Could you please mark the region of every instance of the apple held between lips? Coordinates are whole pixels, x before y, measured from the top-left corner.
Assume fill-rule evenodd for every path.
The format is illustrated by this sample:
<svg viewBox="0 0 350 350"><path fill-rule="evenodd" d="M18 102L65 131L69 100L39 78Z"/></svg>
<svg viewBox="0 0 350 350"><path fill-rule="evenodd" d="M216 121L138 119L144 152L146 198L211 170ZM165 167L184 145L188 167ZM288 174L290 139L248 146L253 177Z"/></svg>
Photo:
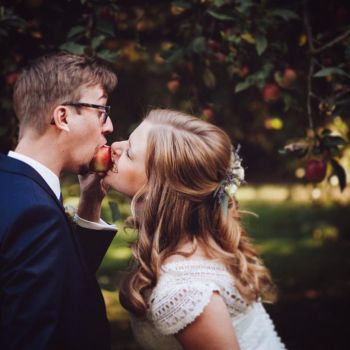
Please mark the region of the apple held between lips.
<svg viewBox="0 0 350 350"><path fill-rule="evenodd" d="M100 148L93 158L90 163L90 170L94 172L106 172L110 169L111 169L113 165L111 151L111 147L107 145L104 145L100 147Z"/></svg>

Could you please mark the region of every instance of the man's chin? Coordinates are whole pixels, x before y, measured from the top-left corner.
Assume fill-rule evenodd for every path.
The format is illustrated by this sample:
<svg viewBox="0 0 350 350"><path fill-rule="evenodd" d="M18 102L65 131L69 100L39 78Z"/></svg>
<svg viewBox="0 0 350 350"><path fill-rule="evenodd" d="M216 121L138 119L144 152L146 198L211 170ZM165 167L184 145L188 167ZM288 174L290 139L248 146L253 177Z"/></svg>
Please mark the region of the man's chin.
<svg viewBox="0 0 350 350"><path fill-rule="evenodd" d="M89 173L90 171L89 166L87 165L81 165L79 169L79 170L78 174L81 175L85 175Z"/></svg>

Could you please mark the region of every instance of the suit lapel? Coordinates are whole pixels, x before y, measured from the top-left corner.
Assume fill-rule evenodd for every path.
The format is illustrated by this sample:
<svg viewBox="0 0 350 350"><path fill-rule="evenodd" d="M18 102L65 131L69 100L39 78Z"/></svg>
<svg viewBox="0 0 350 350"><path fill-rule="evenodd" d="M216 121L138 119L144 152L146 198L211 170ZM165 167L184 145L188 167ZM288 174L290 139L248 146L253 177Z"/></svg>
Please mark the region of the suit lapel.
<svg viewBox="0 0 350 350"><path fill-rule="evenodd" d="M28 177L30 178L45 190L54 200L61 208L64 212L64 208L50 187L38 172L33 168L27 164L17 159L0 154L0 170Z"/></svg>
<svg viewBox="0 0 350 350"><path fill-rule="evenodd" d="M72 220L68 217L62 204L50 187L38 172L33 168L27 164L19 160L0 154L0 171L2 171L28 177L33 181L37 183L41 187L45 190L45 191L55 202L63 213L71 232L73 241L78 255L83 263L86 269L87 269L79 247L79 243L78 242L73 228L73 224Z"/></svg>

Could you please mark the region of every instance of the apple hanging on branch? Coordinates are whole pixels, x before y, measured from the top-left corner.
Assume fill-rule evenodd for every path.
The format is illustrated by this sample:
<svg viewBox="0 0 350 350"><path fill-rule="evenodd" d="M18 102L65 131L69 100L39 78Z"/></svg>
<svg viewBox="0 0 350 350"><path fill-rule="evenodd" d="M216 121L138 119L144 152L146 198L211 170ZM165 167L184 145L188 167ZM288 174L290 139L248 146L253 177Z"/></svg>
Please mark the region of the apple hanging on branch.
<svg viewBox="0 0 350 350"><path fill-rule="evenodd" d="M327 172L327 166L329 163L332 169L332 173L336 175L338 179L340 190L343 191L346 186L346 173L344 169L340 164L337 159L341 157L342 150L347 143L342 137L325 128L319 133L312 133L313 136L297 142L286 145L280 152L282 154L290 154L296 156L305 160L305 178L308 182L315 183L321 182L326 178Z"/></svg>
<svg viewBox="0 0 350 350"><path fill-rule="evenodd" d="M317 183L321 182L325 179L327 171L327 163L324 159L320 158L322 159L309 159L306 164L305 169L305 178L306 178L308 182Z"/></svg>
<svg viewBox="0 0 350 350"><path fill-rule="evenodd" d="M293 87L295 82L297 78L297 74L294 69L287 67L289 68L285 68L283 72L278 71L274 73L274 78L276 82L279 86L283 88L288 89Z"/></svg>
<svg viewBox="0 0 350 350"><path fill-rule="evenodd" d="M277 101L280 97L281 93L280 88L274 83L269 83L264 85L261 92L262 94L262 96L265 102L273 102Z"/></svg>

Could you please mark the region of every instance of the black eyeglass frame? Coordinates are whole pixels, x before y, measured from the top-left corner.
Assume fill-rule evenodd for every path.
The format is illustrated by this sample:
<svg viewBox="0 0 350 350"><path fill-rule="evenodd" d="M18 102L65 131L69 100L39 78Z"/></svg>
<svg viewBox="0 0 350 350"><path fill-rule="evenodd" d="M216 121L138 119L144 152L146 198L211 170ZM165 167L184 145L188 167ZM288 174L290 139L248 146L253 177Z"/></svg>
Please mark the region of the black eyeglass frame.
<svg viewBox="0 0 350 350"><path fill-rule="evenodd" d="M70 106L79 108L80 107L94 108L95 109L103 110L104 112L102 123L102 125L104 125L109 117L111 106L107 105L100 105L87 103L81 102L66 102L61 104L61 105L66 106ZM54 125L55 123L53 119L51 121L51 125Z"/></svg>

